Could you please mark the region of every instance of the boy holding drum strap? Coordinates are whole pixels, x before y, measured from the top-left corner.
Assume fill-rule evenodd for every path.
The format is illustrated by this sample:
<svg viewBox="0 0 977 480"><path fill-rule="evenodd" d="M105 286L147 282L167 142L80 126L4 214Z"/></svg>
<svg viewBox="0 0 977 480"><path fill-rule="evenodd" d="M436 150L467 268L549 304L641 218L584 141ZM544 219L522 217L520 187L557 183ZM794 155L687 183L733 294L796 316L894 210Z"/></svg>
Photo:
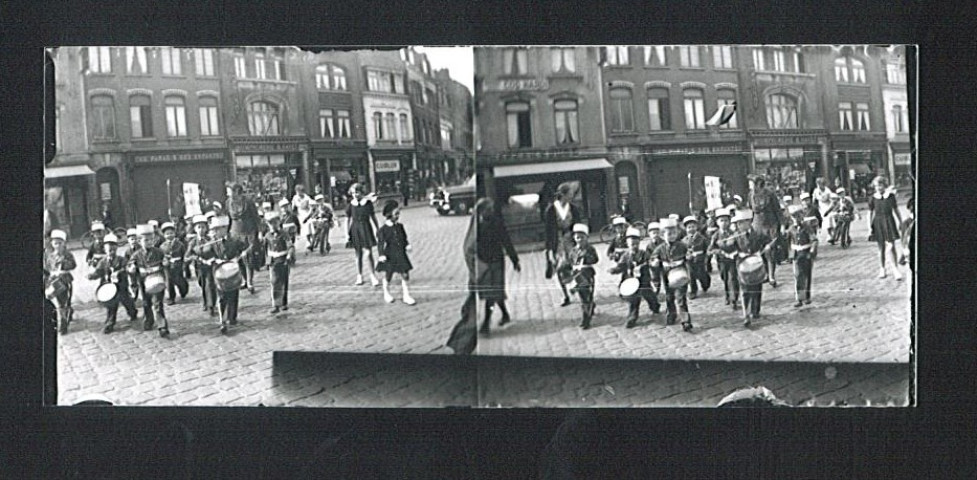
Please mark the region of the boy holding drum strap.
<svg viewBox="0 0 977 480"><path fill-rule="evenodd" d="M162 225L161 230L164 237L164 241L160 247L167 259L168 265L165 269L167 287L166 288L168 298L167 305L174 305L176 302L176 296L178 290L181 299L185 299L189 289L188 283L184 273L184 265L183 263L186 252L186 248L184 244L177 236L177 229L175 223L167 222Z"/></svg>
<svg viewBox="0 0 977 480"><path fill-rule="evenodd" d="M621 254L628 249L629 242L626 236L626 232L628 229L628 223L625 217L617 215L612 218L612 225L615 235L608 243L607 255L610 260L617 262L620 258Z"/></svg>
<svg viewBox="0 0 977 480"><path fill-rule="evenodd" d="M58 330L61 335L66 334L72 314L71 302L72 296L72 284L73 278L70 272L77 266L72 253L66 249L67 234L63 230L55 229L50 232L50 248L44 251L44 266L46 293L51 292L47 296L55 306L58 320Z"/></svg>
<svg viewBox="0 0 977 480"><path fill-rule="evenodd" d="M683 318L681 324L684 331L691 331L693 327L689 313L686 295L688 287L687 282L683 284L673 284L669 281L670 273L674 270L681 270L685 273L685 263L688 252L688 246L679 240L679 231L677 219L671 218L665 218L660 220L660 225L664 233L664 243L658 246L652 253L652 266L661 266L666 298L667 313L666 318L666 325L674 325L679 313Z"/></svg>
<svg viewBox="0 0 977 480"><path fill-rule="evenodd" d="M580 327L585 330L589 328L594 311L595 271L593 265L599 261L596 249L589 242L589 227L583 223L573 224L572 234L575 244L570 251L567 259L568 267L572 269L576 286L570 291L578 293L581 300L583 317Z"/></svg>
<svg viewBox="0 0 977 480"><path fill-rule="evenodd" d="M90 280L99 280L99 287L109 283L115 283L117 291L115 300L105 304L106 312L106 320L103 333L108 334L112 332L116 323L117 311L120 304L125 308L131 322L137 320L137 312L133 300L129 294L128 274L126 272L126 258L117 255L118 247L118 239L114 234L110 233L104 237L103 242L105 256L102 257L88 276Z"/></svg>
<svg viewBox="0 0 977 480"><path fill-rule="evenodd" d="M625 235L628 249L620 254L617 265L610 269L610 273L615 274L620 273L622 282L633 277L639 281L637 294L629 300L629 311L626 328L633 328L636 324L639 314L640 302L645 299L653 313L659 313L660 309L656 294L651 287L651 277L648 264L651 256L647 249L640 249L640 230L633 228L627 228Z"/></svg>
<svg viewBox="0 0 977 480"><path fill-rule="evenodd" d="M185 262L190 263L194 263L194 268L196 272L198 284L201 288L202 294L203 311L209 312L210 316L217 316L216 306L217 296L216 286L214 281L212 267L209 263L202 260L196 252L198 248L210 242L208 230L208 217L204 215L195 215L192 219L192 224L196 235L188 243L185 256Z"/></svg>
<svg viewBox="0 0 977 480"><path fill-rule="evenodd" d="M195 247L195 253L203 260L218 261L214 264L214 274L222 262L236 262L247 253L248 245L243 241L233 238L228 238L228 227L230 223L229 218L222 216L217 216L211 219L210 229L213 233L214 240L203 246ZM218 289L220 314L220 334L227 334L228 326L237 324L239 288L231 289Z"/></svg>
<svg viewBox="0 0 977 480"><path fill-rule="evenodd" d="M169 335L168 324L165 314L163 304L165 292L165 288L156 293L147 293L147 282L150 276L158 279L157 275L162 276L165 265L165 254L161 249L155 246L157 240L154 226L147 224L137 225L136 231L141 246L140 250L136 251L128 261L128 269L130 273L138 273L140 291L143 297L144 322L143 326L146 331L152 330L156 322L160 323L158 329L160 336L165 338Z"/></svg>
<svg viewBox="0 0 977 480"><path fill-rule="evenodd" d="M737 273L741 273L740 269L745 258L753 256L769 256L773 243L770 237L764 233L753 229L752 223L754 215L752 210L741 210L736 213L732 220L736 225L738 235L735 241L738 253L737 264ZM759 275L756 281L752 279L740 278L743 294L744 326L749 327L751 323L751 319L755 319L759 317L762 292L762 284L767 274ZM772 263L767 260L767 264Z"/></svg>
<svg viewBox="0 0 977 480"><path fill-rule="evenodd" d="M795 309L811 302L811 286L813 261L816 256L818 243L816 228L817 218L812 216L804 218L804 207L792 205L789 208L789 214L793 222L789 228L787 234L794 263L795 291L796 298Z"/></svg>
<svg viewBox="0 0 977 480"><path fill-rule="evenodd" d="M734 241L736 233L730 226L731 212L727 209L719 209L716 214L717 230L712 236L709 249L716 255L718 261L720 277L724 283L726 305L731 305L734 311L739 309L740 286L736 269L737 246Z"/></svg>
<svg viewBox="0 0 977 480"><path fill-rule="evenodd" d="M87 253L86 258L86 262L89 266L94 268L104 256L103 240L106 232L104 224L98 220L91 223L91 232L94 240Z"/></svg>
<svg viewBox="0 0 977 480"><path fill-rule="evenodd" d="M698 227L698 219L694 216L689 215L682 221L686 231L686 236L683 240L688 249L687 265L690 281L690 288L689 299L694 299L698 296L698 291L700 284L704 295L711 286L711 278L706 268L706 259L708 243L708 239L701 233Z"/></svg>

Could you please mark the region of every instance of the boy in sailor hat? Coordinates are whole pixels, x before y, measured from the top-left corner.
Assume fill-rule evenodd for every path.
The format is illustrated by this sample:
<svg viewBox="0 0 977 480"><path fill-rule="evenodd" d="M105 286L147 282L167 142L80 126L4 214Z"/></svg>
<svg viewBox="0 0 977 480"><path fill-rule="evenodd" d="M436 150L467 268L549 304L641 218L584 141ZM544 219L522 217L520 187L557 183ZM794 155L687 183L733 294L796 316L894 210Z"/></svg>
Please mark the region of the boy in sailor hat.
<svg viewBox="0 0 977 480"><path fill-rule="evenodd" d="M140 291L143 298L144 321L143 326L146 331L152 330L155 324L159 322L158 330L161 337L166 338L169 334L168 325L163 306L165 290L154 294L147 294L145 281L149 275L158 274L163 274L164 270L165 253L159 248L155 246L156 242L156 235L155 228L149 224L141 224L136 227L136 232L139 238L141 248L133 253L127 264L128 271L137 275Z"/></svg>
<svg viewBox="0 0 977 480"><path fill-rule="evenodd" d="M616 262L622 253L628 249L628 242L625 234L629 226L627 221L624 216L616 215L612 219L612 227L616 236L610 240L607 251L607 257Z"/></svg>
<svg viewBox="0 0 977 480"><path fill-rule="evenodd" d="M691 331L693 327L689 313L687 299L688 285L671 285L668 278L668 273L675 269L686 269L686 261L689 251L686 244L679 240L679 229L678 222L673 218L660 219L660 224L664 234L664 243L658 246L652 253L652 265L662 267L662 279L665 291L667 312L666 317L666 325L674 325L679 316L683 316L681 324L684 331Z"/></svg>
<svg viewBox="0 0 977 480"><path fill-rule="evenodd" d="M325 195L319 194L314 197L317 204L313 214L306 221L312 221L315 225L315 234L309 248L310 252L318 248L320 255L323 255L331 250L331 246L329 242L329 234L334 222L334 211L330 204L325 202Z"/></svg>
<svg viewBox="0 0 977 480"><path fill-rule="evenodd" d="M598 262L598 255L596 250L589 242L589 227L581 223L573 224L572 231L574 245L571 249L567 258L568 266L573 272L576 285L571 291L577 293L581 300L583 318L580 326L583 330L590 328L591 321L595 307L594 301L595 279L596 274L593 265Z"/></svg>
<svg viewBox="0 0 977 480"><path fill-rule="evenodd" d="M686 237L680 241L686 244L688 250L687 255L687 267L689 275L690 286L689 299L696 299L700 284L704 295L711 286L711 278L709 274L706 270L706 257L708 245L708 240L699 230L697 217L689 215L683 221L683 226L685 227Z"/></svg>
<svg viewBox="0 0 977 480"><path fill-rule="evenodd" d="M789 210L790 217L793 221L787 233L787 239L789 243L794 263L795 293L796 301L794 308L800 307L804 304L809 304L811 300L811 286L813 261L816 256L818 243L816 231L814 227L816 220L815 216L804 218L804 210L802 206L790 205Z"/></svg>
<svg viewBox="0 0 977 480"><path fill-rule="evenodd" d="M769 259L775 240L764 233L754 229L752 225L754 215L752 210L739 210L733 217L732 221L736 223L738 236L735 240L738 254L737 265L737 270L744 259L755 254L765 257L765 265L768 266L773 262ZM750 285L741 282L744 314L744 326L749 327L752 319L759 318L760 307L762 296L762 282Z"/></svg>
<svg viewBox="0 0 977 480"><path fill-rule="evenodd" d="M55 229L50 232L50 248L45 250L43 259L45 279L46 295L55 306L58 320L58 332L63 335L67 333L68 326L73 315L73 311L71 306L73 277L70 272L77 266L72 253L66 248L67 234L63 230ZM63 290L51 289L56 283L64 286Z"/></svg>
<svg viewBox="0 0 977 480"><path fill-rule="evenodd" d="M248 252L248 244L242 240L228 237L228 228L231 220L225 216L216 216L211 219L209 227L213 234L214 239L206 244L196 247L194 253L202 260L211 262L215 272L221 263L238 263ZM219 300L219 322L221 334L226 334L230 325L237 325L239 292L240 288L231 290L218 290Z"/></svg>
<svg viewBox="0 0 977 480"><path fill-rule="evenodd" d="M168 305L174 305L176 302L176 296L178 290L181 299L185 299L189 289L189 285L184 273L184 259L186 252L186 248L184 244L177 236L177 227L171 222L166 222L160 227L165 241L158 247L164 252L164 271L166 275Z"/></svg>
<svg viewBox="0 0 977 480"><path fill-rule="evenodd" d="M208 231L209 218L205 215L194 215L191 222L195 235L188 243L184 259L186 263L193 263L197 276L197 280L202 292L202 306L204 311L209 312L211 316L217 316L216 306L217 293L211 264L201 259L198 253L198 248L203 246L210 242Z"/></svg>
<svg viewBox="0 0 977 480"><path fill-rule="evenodd" d="M810 192L804 192L800 194L800 199L804 217L814 216L817 221L815 227L819 232L822 221L821 212L813 202Z"/></svg>
<svg viewBox="0 0 977 480"><path fill-rule="evenodd" d="M105 225L100 221L94 221L91 225L91 232L94 240L86 255L86 263L91 267L93 267L105 256L103 244L103 240L106 233Z"/></svg>
<svg viewBox="0 0 977 480"><path fill-rule="evenodd" d="M649 268L649 263L651 256L648 250L640 248L641 232L636 228L632 227L626 229L625 235L628 247L618 256L616 265L609 270L611 274L621 274L621 281L631 278L637 278L639 282L638 294L629 301L629 311L626 328L633 328L636 324L639 314L640 303L644 299L653 313L659 313L660 309L656 294L651 288L651 274Z"/></svg>
<svg viewBox="0 0 977 480"><path fill-rule="evenodd" d="M661 226L659 221L649 222L647 227L648 233L648 243L646 247L647 252L651 255L657 247L665 242L661 235ZM662 270L660 265L651 265L649 268L651 276L651 285L656 295L657 302L657 295L661 290L661 286Z"/></svg>
<svg viewBox="0 0 977 480"><path fill-rule="evenodd" d="M127 241L125 254L123 256L127 266L135 253L137 251L141 249L136 229L135 227L127 229L126 236ZM140 291L139 286L138 275L127 271L130 294L134 301L138 299Z"/></svg>
<svg viewBox="0 0 977 480"><path fill-rule="evenodd" d="M267 257L270 262L269 270L272 287L272 307L271 314L275 314L282 310L288 310L288 288L290 268L290 257L294 256L294 246L290 237L281 227L280 213L271 211L265 214L264 218L270 228L266 235Z"/></svg>
<svg viewBox="0 0 977 480"><path fill-rule="evenodd" d="M116 300L105 304L106 318L103 333L108 334L113 331L116 321L118 308L120 304L125 308L131 323L137 319L137 311L133 300L129 294L128 276L126 272L126 259L117 254L119 240L114 234L108 233L103 240L105 255L98 261L93 270L87 277L91 280L99 280L99 286L109 283L115 283L117 288Z"/></svg>
<svg viewBox="0 0 977 480"><path fill-rule="evenodd" d="M725 297L725 305L731 305L734 311L738 310L739 306L740 285L736 269L737 248L734 241L736 233L731 227L731 211L727 209L720 209L717 213L717 230L711 238L709 248L717 257L720 276L724 283Z"/></svg>

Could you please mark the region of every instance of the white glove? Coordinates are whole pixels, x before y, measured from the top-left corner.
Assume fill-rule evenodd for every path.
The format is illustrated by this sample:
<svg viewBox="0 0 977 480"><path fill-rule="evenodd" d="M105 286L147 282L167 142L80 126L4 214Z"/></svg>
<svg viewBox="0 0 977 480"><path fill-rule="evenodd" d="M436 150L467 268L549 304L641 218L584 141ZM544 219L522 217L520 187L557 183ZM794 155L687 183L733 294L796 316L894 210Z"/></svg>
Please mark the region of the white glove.
<svg viewBox="0 0 977 480"><path fill-rule="evenodd" d="M378 257L378 262L385 262L387 259L388 258L384 255L382 255Z"/></svg>

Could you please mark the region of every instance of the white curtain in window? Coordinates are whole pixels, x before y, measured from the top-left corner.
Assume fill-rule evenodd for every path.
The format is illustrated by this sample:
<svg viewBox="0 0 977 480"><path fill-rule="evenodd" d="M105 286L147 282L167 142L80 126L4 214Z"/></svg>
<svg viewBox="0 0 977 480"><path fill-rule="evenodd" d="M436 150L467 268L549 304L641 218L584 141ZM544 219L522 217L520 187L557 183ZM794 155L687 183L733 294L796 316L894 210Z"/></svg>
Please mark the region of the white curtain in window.
<svg viewBox="0 0 977 480"><path fill-rule="evenodd" d="M685 92L685 97L684 101L686 124L687 129L705 129L704 107L702 93L697 90L690 90Z"/></svg>
<svg viewBox="0 0 977 480"><path fill-rule="evenodd" d="M235 76L238 78L246 78L246 70L245 59L242 57L235 57Z"/></svg>
<svg viewBox="0 0 977 480"><path fill-rule="evenodd" d="M843 82L848 82L848 73L845 58L836 58L835 61L835 73L836 81Z"/></svg>
<svg viewBox="0 0 977 480"><path fill-rule="evenodd" d="M148 65L145 47L126 47L126 61L128 73L139 74L143 74L148 73Z"/></svg>
<svg viewBox="0 0 977 480"><path fill-rule="evenodd" d="M387 113L385 116L385 124L384 129L387 133L390 138L393 139L396 137L396 127L395 114L391 113Z"/></svg>
<svg viewBox="0 0 977 480"><path fill-rule="evenodd" d="M263 56L256 56L255 61L256 78L261 79L266 79L266 65L265 60Z"/></svg>
<svg viewBox="0 0 977 480"><path fill-rule="evenodd" d="M212 50L208 49L194 49L195 69L197 76L214 76Z"/></svg>
<svg viewBox="0 0 977 480"><path fill-rule="evenodd" d="M111 66L110 47L88 47L89 63L89 68L92 72L101 73L107 73L111 72Z"/></svg>
<svg viewBox="0 0 977 480"><path fill-rule="evenodd" d="M513 63L514 49L503 49L503 70L505 74L513 74Z"/></svg>
<svg viewBox="0 0 977 480"><path fill-rule="evenodd" d="M861 104L857 104L859 130L867 131L870 130L869 116L868 105L860 103Z"/></svg>
<svg viewBox="0 0 977 480"><path fill-rule="evenodd" d="M859 60L855 59L851 59L852 67L852 78L853 82L860 83L866 83L865 72L863 63Z"/></svg>
<svg viewBox="0 0 977 480"><path fill-rule="evenodd" d="M403 135L404 139L409 140L412 138L409 124L408 119L406 114L400 114L400 129Z"/></svg>
<svg viewBox="0 0 977 480"><path fill-rule="evenodd" d="M329 138L334 138L333 119L333 114L332 110L328 109L321 109L320 112L320 133L322 137Z"/></svg>
<svg viewBox="0 0 977 480"><path fill-rule="evenodd" d="M345 71L342 69L337 67L333 67L333 87L337 90L346 90L346 80Z"/></svg>
<svg viewBox="0 0 977 480"><path fill-rule="evenodd" d="M509 143L509 147L514 147L518 146L519 142L519 138L518 113L514 112L508 112L507 115L507 127Z"/></svg>
<svg viewBox="0 0 977 480"><path fill-rule="evenodd" d="M841 130L852 130L852 119L851 104L844 102L839 104L839 116L840 126Z"/></svg>
<svg viewBox="0 0 977 480"><path fill-rule="evenodd" d="M134 105L130 107L131 129L133 137L138 138L143 137L143 131L140 107Z"/></svg>
<svg viewBox="0 0 977 480"><path fill-rule="evenodd" d="M753 48L753 57L754 65L756 70L761 71L765 70L765 66L764 53L762 49L758 48Z"/></svg>

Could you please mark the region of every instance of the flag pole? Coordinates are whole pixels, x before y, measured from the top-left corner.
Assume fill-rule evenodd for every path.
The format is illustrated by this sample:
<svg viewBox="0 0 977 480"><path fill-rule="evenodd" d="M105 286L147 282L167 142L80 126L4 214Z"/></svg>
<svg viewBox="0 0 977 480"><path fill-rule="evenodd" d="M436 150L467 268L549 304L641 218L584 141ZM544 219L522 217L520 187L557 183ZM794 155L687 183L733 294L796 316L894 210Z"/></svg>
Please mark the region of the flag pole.
<svg viewBox="0 0 977 480"><path fill-rule="evenodd" d="M171 189L171 182L169 178L167 178L167 189L168 211L168 216L172 217L172 210Z"/></svg>
<svg viewBox="0 0 977 480"><path fill-rule="evenodd" d="M688 172L688 176L689 196L689 215L693 215L693 198L692 189L691 172Z"/></svg>

